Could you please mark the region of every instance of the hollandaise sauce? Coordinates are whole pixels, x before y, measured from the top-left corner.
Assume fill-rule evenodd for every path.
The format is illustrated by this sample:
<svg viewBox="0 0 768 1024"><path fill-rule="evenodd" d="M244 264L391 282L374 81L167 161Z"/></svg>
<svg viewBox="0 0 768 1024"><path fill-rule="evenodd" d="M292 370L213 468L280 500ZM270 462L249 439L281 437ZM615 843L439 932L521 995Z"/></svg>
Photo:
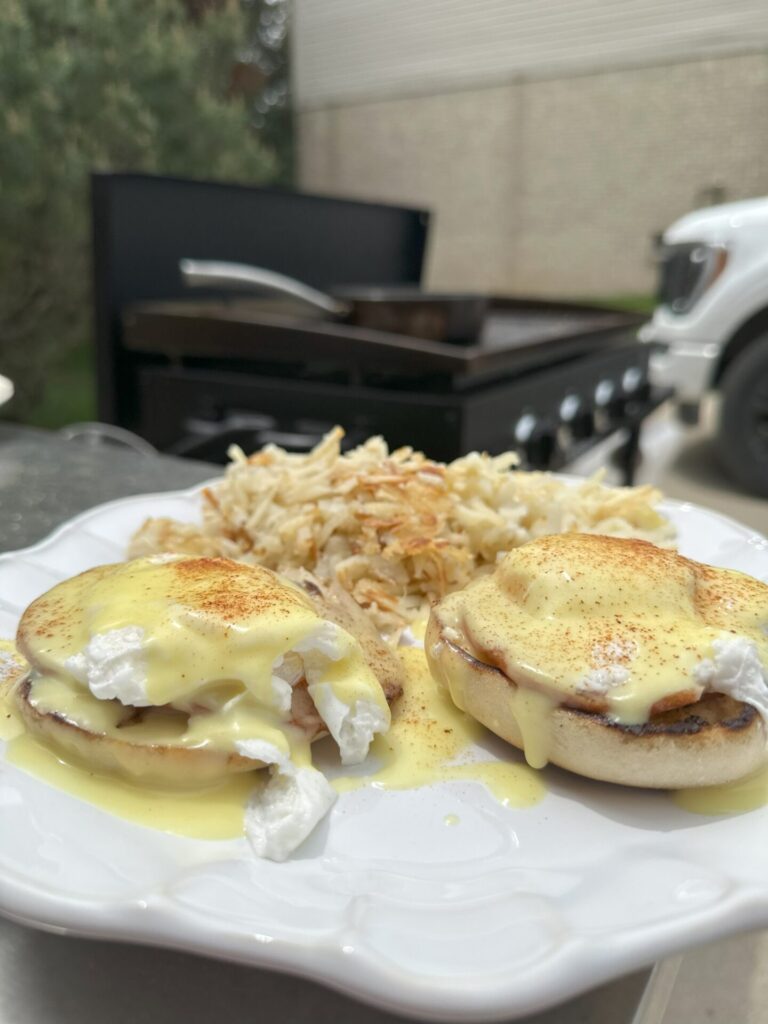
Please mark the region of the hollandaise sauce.
<svg viewBox="0 0 768 1024"><path fill-rule="evenodd" d="M118 697L124 704L163 706L206 702L208 686L238 680L260 707L273 710L289 692L288 684L275 678L273 670L289 652L301 651L305 663L310 659L319 684L327 684L336 698L347 704L362 695L386 707L386 701L353 636L331 626L319 616L304 591L264 569L221 558L182 558L167 556L98 567L62 582L32 603L22 618L19 634L37 674L86 680L100 699ZM106 659L117 668L108 678L92 679ZM331 657L318 656L317 642L333 645ZM115 660L124 659L124 672Z"/></svg>
<svg viewBox="0 0 768 1024"><path fill-rule="evenodd" d="M543 768L552 752L552 714L560 704L603 715L627 727L645 723L658 712L695 702L708 687L716 692L727 683L716 661L718 645L738 639L768 666L768 635L765 631L766 586L738 572L705 566L645 542L583 534L546 536L509 552L493 572L443 600L437 610L441 638L428 649L435 674L443 679L458 706L468 708L492 730L522 746L530 765ZM452 640L469 656L463 662L450 647ZM481 693L476 682L483 663L487 663Z"/></svg>
<svg viewBox="0 0 768 1024"><path fill-rule="evenodd" d="M116 776L94 773L85 766L64 758L26 733L10 740L6 756L9 762L61 790L97 806L117 816L148 827L192 838L219 840L236 838L243 835L245 806L256 786L263 784L260 777L264 772L248 772L232 776L215 785L189 791L158 788L144 785L135 785Z"/></svg>
<svg viewBox="0 0 768 1024"><path fill-rule="evenodd" d="M265 570L222 559L198 559L169 556L98 567L61 583L32 603L22 617L16 640L30 663L20 666L11 644L2 656L7 678L1 728L9 743L6 759L53 784L131 821L194 837L224 838L242 835L247 798L269 779L263 763L292 766L293 771L312 767L308 729L294 716L307 714L317 722L312 701L321 700L333 710L356 707L361 700L375 729L388 725L389 710L381 687L354 636L320 616L303 590ZM301 679L309 693L296 711L294 687Z"/></svg>
<svg viewBox="0 0 768 1024"><path fill-rule="evenodd" d="M735 782L722 785L678 790L672 794L674 802L682 808L690 812L710 816L743 813L768 805L768 765L761 770Z"/></svg>
<svg viewBox="0 0 768 1024"><path fill-rule="evenodd" d="M456 708L430 677L422 649L409 648L399 651L406 671L406 691L396 707L390 732L374 741L369 762L378 766L374 772L335 779L334 786L342 793L368 784L388 789L410 789L451 779L481 782L501 804L516 807L531 806L541 799L546 791L540 774L524 764L505 762L456 763L483 734L483 728ZM189 837L215 840L242 836L245 805L256 787L265 784L266 772L255 771L236 774L217 784L191 790L167 789L128 781L113 774L95 772L75 756L64 756L25 731L9 688L0 697L0 724L2 738L9 740L5 758L11 763L63 791L138 824ZM156 726L144 725L147 741L169 739ZM447 827L461 823L458 814L445 815ZM109 733L114 727L104 718L98 725ZM57 695L59 702L68 698L65 692ZM61 684L49 683L54 692Z"/></svg>
<svg viewBox="0 0 768 1024"><path fill-rule="evenodd" d="M14 644L11 640L0 639L0 740L9 740L23 732L24 727L12 696L13 689L28 667L17 652Z"/></svg>
<svg viewBox="0 0 768 1024"><path fill-rule="evenodd" d="M452 598L467 634L479 650L496 652L507 674L535 690L546 691L558 698L603 699L612 718L629 725L646 722L654 706L676 692L696 685L696 674L703 659L712 657L712 643L725 631L744 636L768 657L768 639L761 628L765 597L765 585L740 573L695 563L654 545L591 535L558 535L540 539L509 553L492 574Z"/></svg>
<svg viewBox="0 0 768 1024"><path fill-rule="evenodd" d="M0 739L7 742L5 757L8 762L61 790L104 809L118 816L145 826L193 838L217 840L235 838L243 834L245 804L257 785L263 784L260 772L250 772L232 776L218 784L194 790L165 789L135 784L111 774L99 774L74 758L66 758L26 732L13 692L18 680L28 669L10 641L0 640Z"/></svg>
<svg viewBox="0 0 768 1024"><path fill-rule="evenodd" d="M471 762L465 760L469 748L484 736L483 728L456 707L430 676L423 650L412 647L399 649L399 654L405 666L407 680L404 693L393 709L390 731L374 740L370 754L379 765L373 773L338 777L333 784L340 793L371 784L383 789L410 789L450 780L482 782L500 804L515 807L532 806L544 797L546 790L540 773L517 761L493 761ZM458 818L449 814L446 824L458 824Z"/></svg>

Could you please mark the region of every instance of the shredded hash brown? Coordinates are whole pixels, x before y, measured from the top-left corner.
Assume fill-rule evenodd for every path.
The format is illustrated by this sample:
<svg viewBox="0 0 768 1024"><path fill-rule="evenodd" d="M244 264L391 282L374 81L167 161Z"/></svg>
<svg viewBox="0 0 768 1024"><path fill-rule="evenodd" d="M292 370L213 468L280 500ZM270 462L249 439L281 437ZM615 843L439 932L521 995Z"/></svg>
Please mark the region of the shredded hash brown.
<svg viewBox="0 0 768 1024"><path fill-rule="evenodd" d="M165 552L221 555L281 571L304 567L330 583L336 579L371 615L382 633L393 634L427 613L428 605L492 568L503 552L544 534L576 531L642 538L665 546L674 540L674 528L654 507L661 494L651 487L614 488L603 485L599 476L574 485L540 472L510 471L518 460L512 452L497 456L473 453L447 464L435 463L407 446L391 452L382 438L374 437L345 454L341 452L342 429L336 427L309 454L291 454L272 444L248 457L236 446L230 450L231 461L222 480L202 491L202 526L160 518L148 519L131 539L129 557Z"/></svg>

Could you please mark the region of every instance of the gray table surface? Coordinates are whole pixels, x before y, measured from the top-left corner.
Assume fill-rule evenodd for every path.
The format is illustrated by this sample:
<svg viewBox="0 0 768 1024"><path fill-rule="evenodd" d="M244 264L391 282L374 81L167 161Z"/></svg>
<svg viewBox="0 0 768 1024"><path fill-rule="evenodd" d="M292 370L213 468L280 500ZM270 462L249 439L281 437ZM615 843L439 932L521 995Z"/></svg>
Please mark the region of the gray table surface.
<svg viewBox="0 0 768 1024"><path fill-rule="evenodd" d="M166 1024L175 1020L191 1024L207 1024L223 1015L238 1021L267 1016L281 1024L324 1024L390 1024L399 1018L363 1005L308 981L169 951L48 934L0 918L0 1024ZM0 552L33 544L76 513L100 503L132 494L187 488L218 473L216 466L163 456L144 456L112 447L92 447L76 441L65 441L52 434L0 424ZM642 971L605 985L557 1009L527 1019L532 1024L630 1024L649 972Z"/></svg>

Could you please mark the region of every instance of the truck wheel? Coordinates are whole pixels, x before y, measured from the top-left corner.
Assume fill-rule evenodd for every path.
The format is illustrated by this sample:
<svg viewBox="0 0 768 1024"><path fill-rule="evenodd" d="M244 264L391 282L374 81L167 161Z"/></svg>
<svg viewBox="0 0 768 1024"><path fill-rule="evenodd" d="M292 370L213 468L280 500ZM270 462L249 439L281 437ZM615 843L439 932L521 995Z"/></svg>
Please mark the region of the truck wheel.
<svg viewBox="0 0 768 1024"><path fill-rule="evenodd" d="M737 482L754 494L768 497L768 333L755 339L734 361L726 371L721 384L722 400L719 429L716 441L718 456L725 471Z"/></svg>

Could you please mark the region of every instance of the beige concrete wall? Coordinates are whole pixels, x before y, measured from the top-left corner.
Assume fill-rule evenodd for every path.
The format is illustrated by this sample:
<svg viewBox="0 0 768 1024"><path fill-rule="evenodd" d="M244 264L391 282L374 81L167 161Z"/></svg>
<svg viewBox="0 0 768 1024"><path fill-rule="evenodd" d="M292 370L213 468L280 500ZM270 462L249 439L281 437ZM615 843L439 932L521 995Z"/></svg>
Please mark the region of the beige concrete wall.
<svg viewBox="0 0 768 1024"><path fill-rule="evenodd" d="M649 238L678 216L701 203L702 192L722 185L729 200L768 193L768 134L764 126L768 104L768 54L750 54L551 79L521 80L490 88L306 110L297 115L300 184L309 190L425 206L436 212L427 281L435 288L478 288L511 293L589 295L648 292L654 287Z"/></svg>
<svg viewBox="0 0 768 1024"><path fill-rule="evenodd" d="M425 207L435 212L430 235L434 243L428 256L430 280L438 287L502 287L509 279L509 240L519 228L514 219L519 209L508 198L522 187L519 176L521 165L513 148L520 132L518 96L508 88L387 102L301 114L299 120L300 181L308 189Z"/></svg>
<svg viewBox="0 0 768 1024"><path fill-rule="evenodd" d="M300 110L496 85L517 76L564 77L580 72L752 52L768 47L768 8L764 0L470 0L292 0L292 97Z"/></svg>

